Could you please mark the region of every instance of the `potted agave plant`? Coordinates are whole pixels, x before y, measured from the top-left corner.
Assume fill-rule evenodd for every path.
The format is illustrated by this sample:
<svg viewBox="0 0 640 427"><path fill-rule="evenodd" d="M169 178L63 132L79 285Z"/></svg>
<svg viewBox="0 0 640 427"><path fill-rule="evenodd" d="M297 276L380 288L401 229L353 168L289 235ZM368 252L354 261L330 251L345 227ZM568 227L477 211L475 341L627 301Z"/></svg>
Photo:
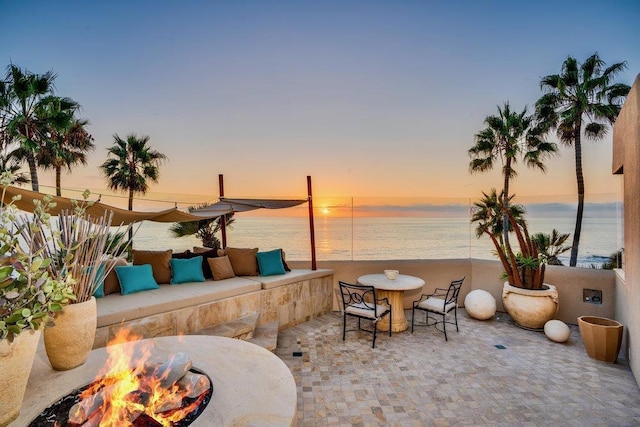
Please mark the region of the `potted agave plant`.
<svg viewBox="0 0 640 427"><path fill-rule="evenodd" d="M50 265L54 275L69 278L75 297L55 316L54 325L44 331L44 340L47 356L53 368L57 370L68 370L83 364L86 360L93 346L97 324L97 311L95 295L103 296L102 288L105 277L114 264L107 262L110 253L121 253L129 240L113 238L110 232L113 213L105 213L100 217L93 217L85 211L93 203L88 200L90 193L85 190L82 202L73 201L73 211L61 211L58 217L57 233L43 249L54 262ZM123 236L123 232L116 232L115 236Z"/></svg>
<svg viewBox="0 0 640 427"><path fill-rule="evenodd" d="M476 234L478 238L486 234L491 240L495 248L495 253L500 260L504 269L503 305L518 326L536 330L543 328L546 322L554 318L558 309L558 295L556 287L544 282L545 268L547 261L547 251L535 244L546 239L533 238L529 234L524 216L525 210L522 205L510 203L514 196L508 197L506 207L502 195L498 196L494 188L489 194L483 193L483 199L475 204L471 222L476 223ZM514 251L511 239L504 239L504 217L508 218L508 234L514 234L520 251Z"/></svg>
<svg viewBox="0 0 640 427"><path fill-rule="evenodd" d="M3 189L0 205L0 388L2 392L0 398L0 425L6 425L18 416L31 368L42 329L51 324L55 313L59 311L74 298L71 277L58 277L51 273L51 259L45 256L42 247L30 246L26 245L23 236L34 236L42 231L34 222L21 222L19 212L11 202L5 203L5 189L14 181L10 173L3 173L0 177L0 183ZM49 218L47 202L36 206L33 218L39 218L43 224L47 224Z"/></svg>

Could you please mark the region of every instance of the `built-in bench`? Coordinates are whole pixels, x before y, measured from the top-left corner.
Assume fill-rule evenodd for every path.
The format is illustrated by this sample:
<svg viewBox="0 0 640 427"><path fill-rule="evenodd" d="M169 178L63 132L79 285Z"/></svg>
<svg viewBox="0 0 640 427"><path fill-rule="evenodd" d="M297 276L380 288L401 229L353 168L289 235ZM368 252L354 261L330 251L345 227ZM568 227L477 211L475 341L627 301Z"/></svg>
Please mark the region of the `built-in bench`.
<svg viewBox="0 0 640 427"><path fill-rule="evenodd" d="M250 313L259 313L258 326L278 320L280 330L284 329L331 311L332 301L333 269L295 269L282 275L266 276L244 276L215 281L209 280L203 282L174 285L161 285L159 289L148 290L127 295L111 294L97 300L97 328L94 348L103 347L121 328L127 328L134 334L147 338L161 336L188 334L234 320Z"/></svg>

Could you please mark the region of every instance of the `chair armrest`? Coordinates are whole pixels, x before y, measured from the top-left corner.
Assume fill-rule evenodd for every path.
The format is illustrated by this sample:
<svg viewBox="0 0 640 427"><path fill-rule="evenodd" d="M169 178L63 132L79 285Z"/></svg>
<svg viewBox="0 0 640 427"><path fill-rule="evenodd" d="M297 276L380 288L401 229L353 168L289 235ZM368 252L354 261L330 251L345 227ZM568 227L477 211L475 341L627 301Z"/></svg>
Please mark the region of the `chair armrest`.
<svg viewBox="0 0 640 427"><path fill-rule="evenodd" d="M413 302L413 306L415 307L423 301L431 297L446 297L446 292L447 294L448 289L440 288L435 288L434 292L430 294L422 294L419 299ZM442 291L444 293L439 293L438 291Z"/></svg>
<svg viewBox="0 0 640 427"><path fill-rule="evenodd" d="M413 302L414 305L416 305L423 301L423 300L429 298L427 297L432 296L429 294L422 294L419 299Z"/></svg>

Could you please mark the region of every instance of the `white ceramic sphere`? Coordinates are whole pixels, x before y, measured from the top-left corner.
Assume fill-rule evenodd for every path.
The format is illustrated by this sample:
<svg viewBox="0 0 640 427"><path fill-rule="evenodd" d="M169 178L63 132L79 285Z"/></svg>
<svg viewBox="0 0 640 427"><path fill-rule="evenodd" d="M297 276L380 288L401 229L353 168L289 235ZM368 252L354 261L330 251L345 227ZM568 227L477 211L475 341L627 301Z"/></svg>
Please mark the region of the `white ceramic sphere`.
<svg viewBox="0 0 640 427"><path fill-rule="evenodd" d="M478 289L469 292L465 298L464 304L467 314L474 319L485 320L492 318L496 312L496 299L487 291Z"/></svg>
<svg viewBox="0 0 640 427"><path fill-rule="evenodd" d="M550 340L561 343L568 341L570 334L570 330L568 326L563 322L559 320L549 320L544 326L544 333Z"/></svg>

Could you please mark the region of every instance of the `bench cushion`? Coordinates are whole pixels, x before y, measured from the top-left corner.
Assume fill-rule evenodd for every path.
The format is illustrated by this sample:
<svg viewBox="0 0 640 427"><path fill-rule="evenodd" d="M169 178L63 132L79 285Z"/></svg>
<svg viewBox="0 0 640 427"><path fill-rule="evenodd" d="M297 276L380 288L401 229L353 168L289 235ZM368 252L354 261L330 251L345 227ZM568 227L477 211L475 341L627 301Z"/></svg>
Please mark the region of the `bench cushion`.
<svg viewBox="0 0 640 427"><path fill-rule="evenodd" d="M172 251L171 249L163 251L137 250L133 249L132 252L133 265L141 265L150 264L152 268L154 279L159 284L168 284L171 280L171 273L170 260L172 255Z"/></svg>
<svg viewBox="0 0 640 427"><path fill-rule="evenodd" d="M128 295L111 294L97 300L97 327L112 325L149 316L195 306L217 300L261 290L261 283L247 278L237 277L214 282L210 280L198 283L185 283L178 286L164 285L157 289L140 292Z"/></svg>

